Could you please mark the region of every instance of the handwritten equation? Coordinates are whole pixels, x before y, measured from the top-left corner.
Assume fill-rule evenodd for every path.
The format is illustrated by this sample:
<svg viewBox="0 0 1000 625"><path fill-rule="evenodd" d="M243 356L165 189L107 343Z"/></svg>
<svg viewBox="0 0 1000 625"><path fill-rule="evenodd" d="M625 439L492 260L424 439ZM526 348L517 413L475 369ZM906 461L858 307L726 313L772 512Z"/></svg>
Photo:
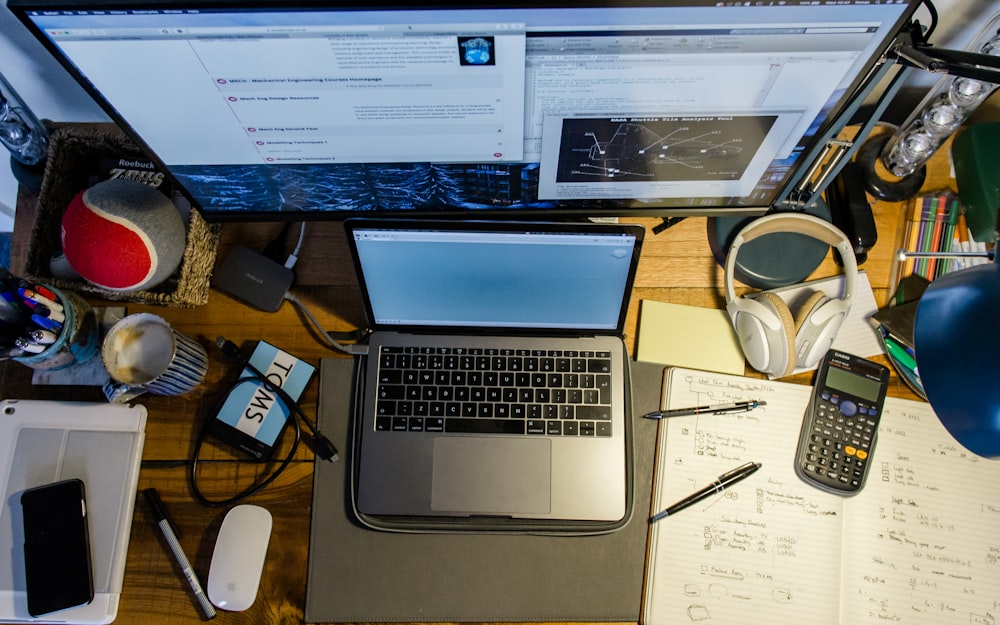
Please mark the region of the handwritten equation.
<svg viewBox="0 0 1000 625"><path fill-rule="evenodd" d="M762 462L762 469L744 481L652 526L643 622L648 625L699 623L798 625L803 622L997 625L1000 605L1000 463L975 456L953 441L926 404L889 399L885 410L867 484L857 496L846 498L828 494L805 484L794 474L793 459L802 418L811 389L805 386L678 369L670 370L666 408L760 399L768 405L739 415L701 415L672 419L661 424L654 503L656 512L745 461Z"/></svg>

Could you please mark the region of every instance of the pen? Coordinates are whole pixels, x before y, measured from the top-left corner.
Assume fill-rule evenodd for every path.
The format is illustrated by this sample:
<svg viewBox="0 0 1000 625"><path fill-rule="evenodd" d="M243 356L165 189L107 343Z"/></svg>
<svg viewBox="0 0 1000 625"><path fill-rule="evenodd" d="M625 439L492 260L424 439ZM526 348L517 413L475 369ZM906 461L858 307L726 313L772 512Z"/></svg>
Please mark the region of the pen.
<svg viewBox="0 0 1000 625"><path fill-rule="evenodd" d="M684 498L658 513L650 519L651 523L676 513L710 496L723 490L756 472L763 465L755 462L748 462L739 467L721 475L716 481Z"/></svg>
<svg viewBox="0 0 1000 625"><path fill-rule="evenodd" d="M199 580L178 541L167 511L155 488L147 488L143 492L145 498L153 511L158 526L165 538L173 555L180 566L191 588L207 619L215 618L216 610L205 594Z"/></svg>
<svg viewBox="0 0 1000 625"><path fill-rule="evenodd" d="M41 295L53 301L57 300L57 296L52 291L41 284L32 283L26 280L21 280L20 288L26 288L32 290Z"/></svg>
<svg viewBox="0 0 1000 625"><path fill-rule="evenodd" d="M62 324L65 320L65 314L61 311L53 310L42 304L36 302L33 316L37 316L44 317L52 321Z"/></svg>
<svg viewBox="0 0 1000 625"><path fill-rule="evenodd" d="M15 339L15 346L23 351L27 353L40 353L46 349L45 345L38 343L34 343L29 339L22 337Z"/></svg>
<svg viewBox="0 0 1000 625"><path fill-rule="evenodd" d="M41 328L55 332L60 332L62 328L62 322L57 321L34 313L31 317L32 322Z"/></svg>
<svg viewBox="0 0 1000 625"><path fill-rule="evenodd" d="M63 306L54 300L49 298L34 290L27 288L20 288L18 291L20 295L28 301L40 304L55 312L63 312Z"/></svg>
<svg viewBox="0 0 1000 625"><path fill-rule="evenodd" d="M48 330L42 329L36 329L29 332L25 338L38 345L51 345L59 338L56 334Z"/></svg>
<svg viewBox="0 0 1000 625"><path fill-rule="evenodd" d="M755 401L738 402L687 408L657 411L644 415L645 418L657 419L681 416L695 415L704 413L711 414L722 414L749 411L760 406L766 405L765 401Z"/></svg>
<svg viewBox="0 0 1000 625"><path fill-rule="evenodd" d="M896 341L890 335L882 337L887 354L893 358L899 363L915 373L918 373L917 364L915 358L907 351L905 347Z"/></svg>

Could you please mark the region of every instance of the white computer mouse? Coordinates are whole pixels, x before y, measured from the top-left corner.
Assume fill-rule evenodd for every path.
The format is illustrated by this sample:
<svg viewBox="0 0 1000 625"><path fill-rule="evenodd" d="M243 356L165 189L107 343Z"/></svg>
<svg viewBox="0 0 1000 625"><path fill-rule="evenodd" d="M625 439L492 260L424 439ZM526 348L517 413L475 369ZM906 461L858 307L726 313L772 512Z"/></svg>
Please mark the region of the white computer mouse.
<svg viewBox="0 0 1000 625"><path fill-rule="evenodd" d="M208 597L216 607L229 611L242 611L250 607L256 598L272 526L272 515L263 507L252 505L238 505L230 510L224 518L216 541L210 566L207 587Z"/></svg>

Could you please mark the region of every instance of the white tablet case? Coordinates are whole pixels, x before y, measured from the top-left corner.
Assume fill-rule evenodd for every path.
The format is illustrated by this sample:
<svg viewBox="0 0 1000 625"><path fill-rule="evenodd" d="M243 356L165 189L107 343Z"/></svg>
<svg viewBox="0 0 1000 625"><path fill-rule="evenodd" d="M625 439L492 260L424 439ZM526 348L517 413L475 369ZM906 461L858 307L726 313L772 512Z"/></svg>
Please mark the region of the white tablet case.
<svg viewBox="0 0 1000 625"><path fill-rule="evenodd" d="M145 432L146 410L143 406L121 406L104 403L6 400L0 402L0 486L2 493L0 512L0 622L110 623L116 617L121 590ZM80 478L85 484L88 509L95 596L90 604L57 612L36 620L28 614L24 580L23 535L20 495L25 489L69 478Z"/></svg>

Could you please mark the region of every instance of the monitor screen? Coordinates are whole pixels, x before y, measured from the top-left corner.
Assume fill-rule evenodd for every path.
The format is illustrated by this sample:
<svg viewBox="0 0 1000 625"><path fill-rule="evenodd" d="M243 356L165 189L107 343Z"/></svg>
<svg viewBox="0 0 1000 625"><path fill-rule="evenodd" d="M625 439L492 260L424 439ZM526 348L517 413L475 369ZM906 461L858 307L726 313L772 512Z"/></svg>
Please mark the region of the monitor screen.
<svg viewBox="0 0 1000 625"><path fill-rule="evenodd" d="M432 0L394 7L378 0L314 3L262 0L243 4L186 0L157 3L71 0L10 0L10 6L173 179L209 220L464 213L652 215L766 211L797 170L809 167L804 156L913 12L911 0L572 0L479 4Z"/></svg>

